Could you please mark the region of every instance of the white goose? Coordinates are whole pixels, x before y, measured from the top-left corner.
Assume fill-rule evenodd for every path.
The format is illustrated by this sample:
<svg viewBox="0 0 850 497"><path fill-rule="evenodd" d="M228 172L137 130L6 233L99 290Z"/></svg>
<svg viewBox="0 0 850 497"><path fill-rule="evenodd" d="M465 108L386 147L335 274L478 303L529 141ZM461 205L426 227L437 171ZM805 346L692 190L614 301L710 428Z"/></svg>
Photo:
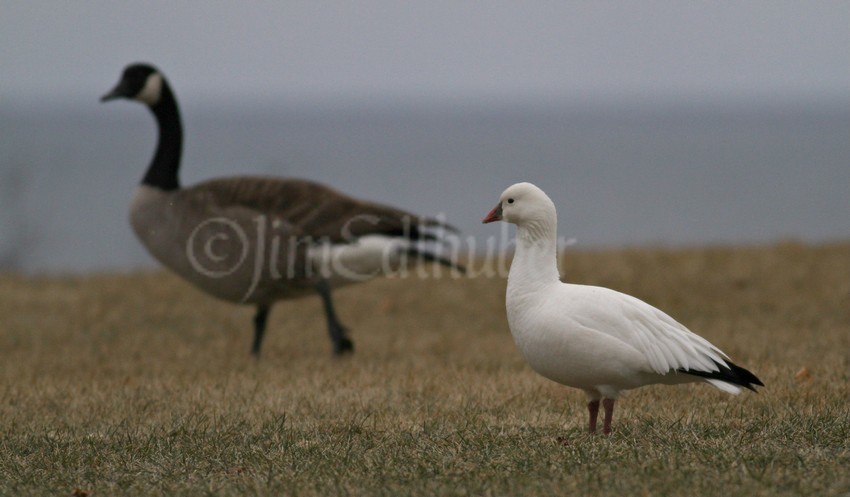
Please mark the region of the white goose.
<svg viewBox="0 0 850 497"><path fill-rule="evenodd" d="M556 237L557 217L555 205L542 190L530 183L518 183L504 190L497 206L483 219L484 223L502 220L516 225L516 249L508 278L506 304L509 326L516 344L532 368L544 377L565 385L584 390L588 398L589 432L595 433L600 399L605 411L603 433L610 434L614 403L622 391L652 384L674 384L703 381L729 393L738 394L742 387L755 391L755 385L763 386L762 382L751 372L732 363L724 353L706 340L690 331L663 312L636 298L607 288L563 283L559 278Z"/></svg>

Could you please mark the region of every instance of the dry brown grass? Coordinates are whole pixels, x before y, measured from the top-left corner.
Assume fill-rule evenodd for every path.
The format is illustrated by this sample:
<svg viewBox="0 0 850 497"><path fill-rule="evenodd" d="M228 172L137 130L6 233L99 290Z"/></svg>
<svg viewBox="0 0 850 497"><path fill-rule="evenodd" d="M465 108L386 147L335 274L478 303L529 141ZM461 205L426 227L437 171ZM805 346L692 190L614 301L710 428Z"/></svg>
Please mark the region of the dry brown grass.
<svg viewBox="0 0 850 497"><path fill-rule="evenodd" d="M504 316L504 279L380 280L337 292L338 311L351 329L357 352L345 360L332 360L318 298L289 302L274 307L261 362L249 358L251 309L216 302L164 272L67 277L0 276L0 421L0 495L69 495L76 489L100 495L337 495L594 495L837 495L850 491L850 415L846 404L850 371L850 243L814 246L786 243L767 247L658 250L567 251L564 269L570 281L608 286L639 297L663 309L725 350L735 361L756 373L768 386L760 393L731 397L704 385L644 388L620 402L611 438L585 436L584 395L541 379L527 368L511 341ZM794 378L805 367L811 378Z"/></svg>

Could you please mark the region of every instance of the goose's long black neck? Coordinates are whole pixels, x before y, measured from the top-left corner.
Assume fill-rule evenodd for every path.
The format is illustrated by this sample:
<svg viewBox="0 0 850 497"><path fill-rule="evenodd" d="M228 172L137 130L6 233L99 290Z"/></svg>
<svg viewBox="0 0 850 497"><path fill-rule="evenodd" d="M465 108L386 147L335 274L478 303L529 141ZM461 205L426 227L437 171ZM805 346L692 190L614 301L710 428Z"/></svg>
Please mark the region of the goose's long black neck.
<svg viewBox="0 0 850 497"><path fill-rule="evenodd" d="M167 84L163 80L162 93L159 101L155 106L149 107L157 120L159 134L156 152L143 179L142 184L168 191L180 188L178 175L182 149L182 141L183 137L181 120L175 97Z"/></svg>

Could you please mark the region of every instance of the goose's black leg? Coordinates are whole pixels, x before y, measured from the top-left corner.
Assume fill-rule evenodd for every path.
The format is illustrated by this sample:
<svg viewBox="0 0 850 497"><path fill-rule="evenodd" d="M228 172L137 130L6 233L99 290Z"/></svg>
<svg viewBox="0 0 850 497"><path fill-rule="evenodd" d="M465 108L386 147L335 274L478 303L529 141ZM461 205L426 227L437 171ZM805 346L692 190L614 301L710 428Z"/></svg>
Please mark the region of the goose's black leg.
<svg viewBox="0 0 850 497"><path fill-rule="evenodd" d="M333 351L335 355L341 355L347 352L353 352L353 343L346 335L347 330L339 321L336 315L333 305L330 287L326 280L322 279L317 286L317 290L322 299L327 320L329 332L333 345Z"/></svg>
<svg viewBox="0 0 850 497"><path fill-rule="evenodd" d="M256 313L253 319L255 329L255 333L251 353L255 358L259 358L261 346L270 309L270 305L258 305Z"/></svg>

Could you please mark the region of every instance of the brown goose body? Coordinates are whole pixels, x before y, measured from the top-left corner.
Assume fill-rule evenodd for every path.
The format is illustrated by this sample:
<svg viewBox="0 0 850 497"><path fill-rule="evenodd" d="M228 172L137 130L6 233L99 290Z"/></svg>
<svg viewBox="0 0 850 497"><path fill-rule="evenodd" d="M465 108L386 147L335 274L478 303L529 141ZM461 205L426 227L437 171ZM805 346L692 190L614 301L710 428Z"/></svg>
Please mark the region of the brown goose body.
<svg viewBox="0 0 850 497"><path fill-rule="evenodd" d="M138 64L127 67L118 85L102 99L126 98L144 102L157 118L159 141L154 158L130 205L130 223L136 235L152 256L169 269L206 293L223 300L257 305L253 354L259 354L268 314L274 301L318 293L323 300L330 333L336 354L352 350L352 344L334 311L330 293L331 288L367 280L396 269L410 259L432 261L463 270L459 265L435 255L416 243L436 240L444 225L435 219L419 217L397 208L353 198L327 186L306 180L257 176L241 176L208 180L191 187L180 188L178 177L182 140L182 130L176 100L162 74L150 65Z"/></svg>
<svg viewBox="0 0 850 497"><path fill-rule="evenodd" d="M233 302L268 305L277 300L314 294L321 280L326 279L333 288L369 279L377 273L397 267L401 255L387 251L376 254L376 267L363 270L343 263L323 265L322 251L336 246L356 250L358 240L365 235L374 235L419 237L418 222L428 222L398 209L355 199L318 183L295 179L245 176L210 180L188 188L166 191L143 184L138 187L130 208L130 223L137 237L159 262L197 287L218 298Z"/></svg>

